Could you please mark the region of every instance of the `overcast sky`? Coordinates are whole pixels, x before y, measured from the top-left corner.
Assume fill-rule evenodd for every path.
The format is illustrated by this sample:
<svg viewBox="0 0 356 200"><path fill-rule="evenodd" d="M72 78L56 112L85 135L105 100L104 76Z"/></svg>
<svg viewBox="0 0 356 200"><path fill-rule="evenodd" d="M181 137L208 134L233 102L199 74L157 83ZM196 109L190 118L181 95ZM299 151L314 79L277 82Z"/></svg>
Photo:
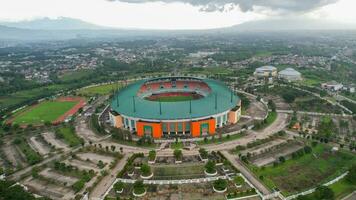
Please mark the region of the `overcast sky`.
<svg viewBox="0 0 356 200"><path fill-rule="evenodd" d="M10 21L27 20L36 18L47 17L53 18L62 17L68 17L80 19L99 25L122 28L139 28L162 29L202 29L224 27L242 23L247 21L273 18L309 18L343 22L346 23L356 23L356 0L0 0L0 21Z"/></svg>

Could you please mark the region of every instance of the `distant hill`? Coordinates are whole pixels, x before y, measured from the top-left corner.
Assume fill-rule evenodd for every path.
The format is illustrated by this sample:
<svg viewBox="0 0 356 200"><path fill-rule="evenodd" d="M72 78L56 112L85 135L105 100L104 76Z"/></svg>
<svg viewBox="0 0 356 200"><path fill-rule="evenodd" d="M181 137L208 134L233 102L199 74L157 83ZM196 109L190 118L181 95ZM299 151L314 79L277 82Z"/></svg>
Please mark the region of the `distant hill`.
<svg viewBox="0 0 356 200"><path fill-rule="evenodd" d="M233 29L239 31L268 31L289 30L347 30L356 29L356 24L337 23L324 20L313 20L307 19L309 20L301 19L277 19L273 20L264 20L252 21L233 26L227 29Z"/></svg>
<svg viewBox="0 0 356 200"><path fill-rule="evenodd" d="M12 39L17 39L22 37L26 37L26 34L29 35L33 34L31 30L25 30L17 28L9 27L0 25L0 39L7 39L11 40Z"/></svg>
<svg viewBox="0 0 356 200"><path fill-rule="evenodd" d="M93 24L77 19L62 17L55 19L45 18L30 20L15 22L0 22L0 25L3 25L9 27L20 28L24 29L41 30L87 30L100 29L104 29L105 27L100 26Z"/></svg>

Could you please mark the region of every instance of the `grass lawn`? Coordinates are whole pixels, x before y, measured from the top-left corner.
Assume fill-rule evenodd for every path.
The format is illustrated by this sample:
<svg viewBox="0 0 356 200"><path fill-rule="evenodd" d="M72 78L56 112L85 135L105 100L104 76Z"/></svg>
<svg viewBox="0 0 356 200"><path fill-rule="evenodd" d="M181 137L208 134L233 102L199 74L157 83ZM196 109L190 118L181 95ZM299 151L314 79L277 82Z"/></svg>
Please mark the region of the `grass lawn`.
<svg viewBox="0 0 356 200"><path fill-rule="evenodd" d="M109 94L118 86L120 87L120 82L117 86L117 83L113 83L111 84L100 85L96 86L90 87L80 89L77 93L78 93L78 95L88 96L103 95L107 95Z"/></svg>
<svg viewBox="0 0 356 200"><path fill-rule="evenodd" d="M213 144L221 143L230 141L241 138L242 137L246 135L245 133L241 133L233 135L227 136L229 135L223 135L221 139L220 139L218 135L216 135L214 139L209 139L206 141L202 140L197 142L198 145Z"/></svg>
<svg viewBox="0 0 356 200"><path fill-rule="evenodd" d="M333 191L336 199L341 199L351 193L356 190L356 185L353 185L346 181L346 179L343 179L329 186Z"/></svg>
<svg viewBox="0 0 356 200"><path fill-rule="evenodd" d="M154 179L158 180L169 179L176 179L197 178L204 177L204 165L202 164L190 164L188 165L168 165L160 166L158 165L152 166L152 168L154 175Z"/></svg>
<svg viewBox="0 0 356 200"><path fill-rule="evenodd" d="M85 78L89 78L91 74L92 76L94 72L91 70L87 70L83 69L85 70L80 70L72 72L68 72L62 75L60 78L61 81L70 81L79 80Z"/></svg>
<svg viewBox="0 0 356 200"><path fill-rule="evenodd" d="M43 123L47 121L51 122L55 120L64 114L78 103L77 101L70 102L48 101L44 101L27 110L22 113L18 114L18 116L15 116L13 123L18 124L39 124Z"/></svg>
<svg viewBox="0 0 356 200"><path fill-rule="evenodd" d="M260 130L265 128L272 124L277 118L277 114L278 116L277 112L269 112L267 117L265 121L265 122L260 123L260 125L254 127L254 130Z"/></svg>
<svg viewBox="0 0 356 200"><path fill-rule="evenodd" d="M269 113L266 119L266 126L270 125L271 124L275 121L277 117L277 113L275 112L269 112Z"/></svg>
<svg viewBox="0 0 356 200"><path fill-rule="evenodd" d="M259 177L263 176L263 181L269 188L277 188L281 190L283 194L288 195L294 193L303 191L313 187L315 187L322 183L332 179L346 171L350 166L356 162L356 157L350 153L345 151L333 152L330 151L331 147L323 144L320 144L313 148L313 152L311 154L307 154L299 158L287 160L286 162L275 167L269 166L264 168L259 168L249 165L257 175Z"/></svg>
<svg viewBox="0 0 356 200"><path fill-rule="evenodd" d="M72 147L81 144L81 138L80 138L76 135L74 130L70 127L60 127L56 132L56 137L60 138L62 139Z"/></svg>
<svg viewBox="0 0 356 200"><path fill-rule="evenodd" d="M164 96L160 97L154 100L155 101L168 102L172 102L185 101L194 100L194 97L192 96Z"/></svg>

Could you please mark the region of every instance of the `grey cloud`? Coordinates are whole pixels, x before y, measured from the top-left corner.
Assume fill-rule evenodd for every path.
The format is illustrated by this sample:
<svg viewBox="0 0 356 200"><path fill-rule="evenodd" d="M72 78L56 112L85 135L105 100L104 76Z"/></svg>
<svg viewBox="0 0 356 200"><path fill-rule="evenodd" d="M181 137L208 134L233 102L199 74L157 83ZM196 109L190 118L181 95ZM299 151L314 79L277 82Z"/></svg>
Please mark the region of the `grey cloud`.
<svg viewBox="0 0 356 200"><path fill-rule="evenodd" d="M170 3L177 2L187 3L200 8L201 11L210 12L215 11L219 11L230 10L237 5L241 10L245 12L254 10L254 6L259 6L271 9L272 10L278 10L294 12L303 12L308 11L330 4L334 3L339 0L107 0L110 1L118 1L132 3L160 2Z"/></svg>

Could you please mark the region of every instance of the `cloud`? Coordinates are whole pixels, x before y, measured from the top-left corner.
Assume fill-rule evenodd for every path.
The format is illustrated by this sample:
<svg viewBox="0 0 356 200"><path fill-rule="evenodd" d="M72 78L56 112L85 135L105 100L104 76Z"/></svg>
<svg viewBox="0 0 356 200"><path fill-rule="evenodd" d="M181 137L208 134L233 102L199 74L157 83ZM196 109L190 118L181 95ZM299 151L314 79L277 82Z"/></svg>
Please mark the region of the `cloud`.
<svg viewBox="0 0 356 200"><path fill-rule="evenodd" d="M201 11L209 12L218 11L226 11L231 10L236 7L239 7L241 11L245 12L250 11L254 11L256 7L261 7L269 9L273 11L298 12L306 12L312 10L337 2L339 0L107 0L112 2L117 1L131 3L142 3L155 2L174 3L179 2L183 3L187 3L194 6L200 7Z"/></svg>

